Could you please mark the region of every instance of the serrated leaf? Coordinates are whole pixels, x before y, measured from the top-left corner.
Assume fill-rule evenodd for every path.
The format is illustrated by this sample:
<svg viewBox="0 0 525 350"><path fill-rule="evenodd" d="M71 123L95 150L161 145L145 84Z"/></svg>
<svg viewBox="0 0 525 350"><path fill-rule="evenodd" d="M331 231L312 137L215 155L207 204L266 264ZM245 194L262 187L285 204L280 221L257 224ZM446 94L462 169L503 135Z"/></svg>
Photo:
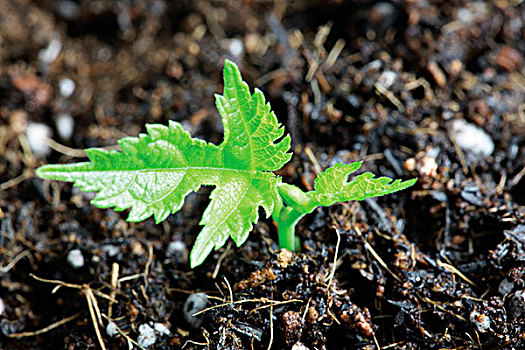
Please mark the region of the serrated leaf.
<svg viewBox="0 0 525 350"><path fill-rule="evenodd" d="M358 170L361 166L363 162L356 162L349 164L337 163L317 176L314 186L314 190L306 193L311 199L324 206L329 206L335 203L353 200L361 200L384 195L408 188L415 183L418 179L413 179L405 181L397 180L393 181L390 177L385 177L373 178L376 176L369 172L361 174L351 181L348 181L348 176Z"/></svg>
<svg viewBox="0 0 525 350"><path fill-rule="evenodd" d="M244 242L258 218L258 208L263 207L268 217L276 207L283 205L277 190L278 179L271 171L279 169L291 158L289 136L281 138L285 132L258 89L251 95L236 65L226 59L224 71L224 96L216 95L216 102L224 124L224 140L219 146L194 138L177 122L170 121L168 126L154 124L146 125L147 134L122 139L118 142L122 151L108 151L94 148L86 150L90 162L67 165L47 165L37 169L37 175L44 178L73 182L84 191L98 191L91 203L102 208L114 207L116 211L131 208L127 221L141 221L153 215L158 223L182 207L184 199L191 191L197 191L201 185L211 185L217 187L212 191L210 204L204 213L200 224L204 226L197 239L191 254L191 267L201 264L212 250L220 248L228 237L232 237L238 246Z"/></svg>

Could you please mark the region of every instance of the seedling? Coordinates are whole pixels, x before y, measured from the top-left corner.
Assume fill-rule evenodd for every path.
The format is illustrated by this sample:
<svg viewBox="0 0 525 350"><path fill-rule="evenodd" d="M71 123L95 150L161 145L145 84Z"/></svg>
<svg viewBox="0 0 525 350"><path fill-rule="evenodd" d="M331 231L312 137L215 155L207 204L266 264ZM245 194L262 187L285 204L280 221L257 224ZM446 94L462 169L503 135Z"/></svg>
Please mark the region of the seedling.
<svg viewBox="0 0 525 350"><path fill-rule="evenodd" d="M296 246L295 227L299 220L319 206L329 206L335 203L381 196L413 186L417 179L404 181L383 177L375 178L373 173L363 173L350 182L347 177L359 169L362 162L347 164L338 163L317 176L313 191L305 192L295 186L285 183L272 172L283 167L291 158L289 135L284 136L284 127L279 123L259 88L250 94L249 87L242 79L238 67L232 62L226 59L224 70L224 95L216 95L216 104L224 123L224 140L219 146L192 137L178 122L170 121L168 126L153 124L146 124L147 133L134 137L126 137L118 141L121 151L93 148L85 150L90 162L62 165L46 165L37 169L36 174L43 178L72 182L83 191L99 191L91 203L100 208L114 207L118 212L131 207L127 220L133 222L143 221L152 215L157 223L181 209L185 197L192 191L196 191L203 185L216 186L210 196L211 202L204 212L200 223L203 227L197 238L191 253L191 268L200 265L214 248L219 250L230 236L238 246L245 242L253 226L258 221L258 208L262 206L267 217L272 216L277 224L279 233L279 246L293 251Z"/></svg>

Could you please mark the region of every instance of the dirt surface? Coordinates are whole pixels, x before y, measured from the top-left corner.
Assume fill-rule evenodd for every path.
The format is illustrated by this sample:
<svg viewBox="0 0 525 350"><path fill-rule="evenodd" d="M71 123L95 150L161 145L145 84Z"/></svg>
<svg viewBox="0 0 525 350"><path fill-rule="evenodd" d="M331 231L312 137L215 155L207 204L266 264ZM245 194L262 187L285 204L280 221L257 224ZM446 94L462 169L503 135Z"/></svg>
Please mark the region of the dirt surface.
<svg viewBox="0 0 525 350"><path fill-rule="evenodd" d="M525 3L519 0L469 1L396 0L374 3L367 1L177 1L143 0L114 2L109 0L49 1L0 0L0 349L269 349L525 349L525 24ZM261 88L293 139L294 157L279 173L285 181L309 190L317 173L337 162L365 161L363 170L400 179L419 177L413 188L373 200L340 204L317 210L298 224L302 253L278 251L276 228L271 220L261 220L243 247L228 243L195 269L189 269L188 253L199 230L198 221L208 201L209 188L187 198L184 208L157 226L152 219L137 224L124 221L127 215L89 205L92 194L80 192L69 184L38 179L33 174L37 165L81 161L86 147L113 147L119 138L145 132L144 124L179 121L195 136L219 144L223 130L212 94L222 91L221 73L225 57L237 62L250 86Z"/></svg>

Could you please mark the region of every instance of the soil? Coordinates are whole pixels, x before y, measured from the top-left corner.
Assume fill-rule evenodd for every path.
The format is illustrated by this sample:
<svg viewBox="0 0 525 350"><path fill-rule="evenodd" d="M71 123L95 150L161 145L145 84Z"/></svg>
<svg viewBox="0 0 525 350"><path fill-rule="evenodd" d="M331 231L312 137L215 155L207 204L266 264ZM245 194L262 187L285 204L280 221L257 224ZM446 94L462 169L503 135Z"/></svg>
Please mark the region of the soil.
<svg viewBox="0 0 525 350"><path fill-rule="evenodd" d="M361 0L250 1L70 0L50 1L0 0L0 315L0 349L8 349L348 349L525 349L525 198L525 3L519 0L469 1L394 1L373 3ZM199 219L208 202L209 188L188 197L182 210L159 225L150 219L140 223L127 223L126 214L89 205L92 194L80 192L69 184L35 178L34 169L43 164L81 161L86 147L113 147L119 138L145 132L145 124L179 121L196 137L220 144L222 127L212 94L222 92L221 75L224 57L237 62L250 86L261 88L293 139L294 159L278 173L288 182L309 190L317 173L337 162L365 161L362 170L394 178L419 178L414 188L383 197L319 209L299 223L297 233L303 243L300 254L278 249L276 228L271 219L261 219L245 244L237 248L232 242L210 255L203 265L190 270L187 255L199 230Z"/></svg>

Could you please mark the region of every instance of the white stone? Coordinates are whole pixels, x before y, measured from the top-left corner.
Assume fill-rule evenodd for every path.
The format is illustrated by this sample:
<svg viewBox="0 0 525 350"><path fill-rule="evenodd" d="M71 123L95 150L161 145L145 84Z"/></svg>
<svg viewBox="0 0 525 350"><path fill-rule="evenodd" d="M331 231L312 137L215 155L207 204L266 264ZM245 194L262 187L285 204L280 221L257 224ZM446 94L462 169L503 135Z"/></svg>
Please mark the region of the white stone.
<svg viewBox="0 0 525 350"><path fill-rule="evenodd" d="M514 293L510 299L509 306L510 310L510 314L514 317L519 317L525 314L525 290L518 290L518 291Z"/></svg>
<svg viewBox="0 0 525 350"><path fill-rule="evenodd" d="M477 126L466 122L462 119L455 119L449 123L449 135L457 144L460 148L481 158L485 158L491 155L494 150L494 143L491 137L484 130Z"/></svg>
<svg viewBox="0 0 525 350"><path fill-rule="evenodd" d="M68 78L64 78L59 81L59 90L62 96L67 98L71 96L75 89L75 85L74 81Z"/></svg>
<svg viewBox="0 0 525 350"><path fill-rule="evenodd" d="M169 336L171 333L168 328L164 324L160 323L156 322L158 323L154 323L153 326L154 329L157 333Z"/></svg>
<svg viewBox="0 0 525 350"><path fill-rule="evenodd" d="M103 245L101 249L108 254L109 257L114 257L120 252L120 248L118 246L112 245Z"/></svg>
<svg viewBox="0 0 525 350"><path fill-rule="evenodd" d="M67 258L68 263L75 269L80 268L84 266L84 258L81 251L78 249L73 249L68 253Z"/></svg>
<svg viewBox="0 0 525 350"><path fill-rule="evenodd" d="M396 73L390 70L386 70L379 76L378 81L381 85L387 89L388 89L397 81L397 77Z"/></svg>
<svg viewBox="0 0 525 350"><path fill-rule="evenodd" d="M478 312L479 311L472 311L470 315L470 322L476 327L478 331L482 333L487 332L490 328L490 320L489 316L486 315Z"/></svg>
<svg viewBox="0 0 525 350"><path fill-rule="evenodd" d="M187 247L185 243L181 241L173 241L168 244L167 251L167 256L173 258L176 262L181 263L187 263L188 259L189 252Z"/></svg>
<svg viewBox="0 0 525 350"><path fill-rule="evenodd" d="M57 130L60 136L65 139L69 139L72 137L74 128L74 120L72 116L68 113L62 113L57 116L56 120L56 124Z"/></svg>
<svg viewBox="0 0 525 350"><path fill-rule="evenodd" d="M231 54L232 55L237 58L241 57L244 51L244 46L243 42L239 39L234 38L233 40L232 38L229 44L229 50Z"/></svg>
<svg viewBox="0 0 525 350"><path fill-rule="evenodd" d="M118 333L116 326L117 325L113 322L109 322L107 326L106 327L106 333L111 337L115 337Z"/></svg>
<svg viewBox="0 0 525 350"><path fill-rule="evenodd" d="M47 47L40 50L38 54L39 60L43 62L45 64L49 64L53 63L59 54L62 48L62 44L60 40L56 37L52 39L51 39Z"/></svg>
<svg viewBox="0 0 525 350"><path fill-rule="evenodd" d="M300 342L296 342L292 347L291 350L308 350L310 349L305 346L305 345Z"/></svg>
<svg viewBox="0 0 525 350"><path fill-rule="evenodd" d="M141 324L138 328L139 335L137 339L137 343L141 346L146 348L156 343L156 336L154 331L152 327L147 324Z"/></svg>
<svg viewBox="0 0 525 350"><path fill-rule="evenodd" d="M5 305L2 299L0 297L0 315L2 315L5 311Z"/></svg>
<svg viewBox="0 0 525 350"><path fill-rule="evenodd" d="M184 305L183 310L184 317L189 324L194 328L198 328L202 321L198 316L194 316L194 314L204 309L208 303L208 299L205 293L196 293L190 295L187 299Z"/></svg>
<svg viewBox="0 0 525 350"><path fill-rule="evenodd" d="M47 139L51 136L52 132L51 128L45 124L39 123L33 123L29 122L27 126L26 131L26 136L30 147L32 152L38 155L47 155L51 153L51 149L47 143Z"/></svg>
<svg viewBox="0 0 525 350"><path fill-rule="evenodd" d="M500 283L498 287L498 292L503 296L507 295L508 294L512 291L514 287L514 283L509 281L507 278L504 278Z"/></svg>

